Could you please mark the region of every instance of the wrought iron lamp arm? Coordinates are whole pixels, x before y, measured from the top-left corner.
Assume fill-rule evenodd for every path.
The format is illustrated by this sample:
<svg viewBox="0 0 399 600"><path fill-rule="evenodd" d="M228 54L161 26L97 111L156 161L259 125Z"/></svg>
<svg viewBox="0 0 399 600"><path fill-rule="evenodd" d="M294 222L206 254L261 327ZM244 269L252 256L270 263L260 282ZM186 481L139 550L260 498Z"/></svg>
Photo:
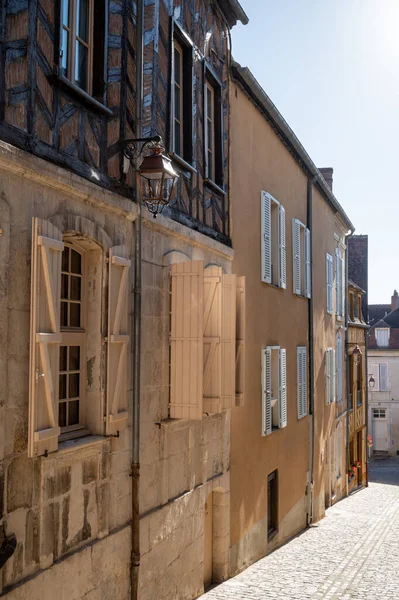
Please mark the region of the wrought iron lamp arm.
<svg viewBox="0 0 399 600"><path fill-rule="evenodd" d="M127 139L123 141L122 146L124 154L128 159L137 163L142 156L144 151L146 148L150 149L156 147L160 147L164 148L162 141L162 137L158 135L150 137L142 138L135 138Z"/></svg>

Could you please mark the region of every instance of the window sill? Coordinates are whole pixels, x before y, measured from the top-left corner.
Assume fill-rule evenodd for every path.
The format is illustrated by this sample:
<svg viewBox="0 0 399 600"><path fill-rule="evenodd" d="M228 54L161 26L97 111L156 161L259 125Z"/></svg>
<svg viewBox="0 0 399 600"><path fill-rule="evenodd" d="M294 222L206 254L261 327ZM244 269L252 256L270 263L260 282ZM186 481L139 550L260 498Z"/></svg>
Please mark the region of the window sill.
<svg viewBox="0 0 399 600"><path fill-rule="evenodd" d="M100 447L106 442L108 438L101 436L87 435L87 436L66 441L60 442L58 447L58 451L53 453L49 455L49 457L62 455L77 451L78 450L85 450L96 446Z"/></svg>
<svg viewBox="0 0 399 600"><path fill-rule="evenodd" d="M197 171L191 164L187 162L182 158L180 156L173 152L169 152L169 155L172 159L175 162L185 170L191 172L191 173L196 175Z"/></svg>
<svg viewBox="0 0 399 600"><path fill-rule="evenodd" d="M218 185L211 180L207 178L205 178L204 181L204 185L208 186L221 195L226 196L226 192Z"/></svg>
<svg viewBox="0 0 399 600"><path fill-rule="evenodd" d="M88 105L94 110L108 116L113 116L112 110L110 109L73 83L66 78L62 75L53 75L53 81L65 90L75 96L80 100L84 102Z"/></svg>

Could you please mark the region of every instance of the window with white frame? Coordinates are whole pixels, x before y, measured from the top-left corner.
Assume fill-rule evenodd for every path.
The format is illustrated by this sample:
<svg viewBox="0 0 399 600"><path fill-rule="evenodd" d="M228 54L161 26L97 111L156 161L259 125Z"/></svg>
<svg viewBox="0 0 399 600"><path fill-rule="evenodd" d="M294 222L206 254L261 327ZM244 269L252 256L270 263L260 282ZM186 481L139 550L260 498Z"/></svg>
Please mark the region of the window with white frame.
<svg viewBox="0 0 399 600"><path fill-rule="evenodd" d="M275 430L287 426L287 394L286 371L286 350L276 346L272 346L263 349L261 354L262 362L262 437L270 434Z"/></svg>
<svg viewBox="0 0 399 600"><path fill-rule="evenodd" d="M261 191L261 281L286 289L286 245L285 222L285 210L277 200L267 192Z"/></svg>
<svg viewBox="0 0 399 600"><path fill-rule="evenodd" d="M174 21L173 26L173 45L172 68L171 97L172 116L171 127L171 147L173 152L188 163L191 163L193 158L192 152L193 148L192 135L193 99L192 75L193 71L193 47L191 41L183 30Z"/></svg>
<svg viewBox="0 0 399 600"><path fill-rule="evenodd" d="M386 409L373 409L373 419L385 419L386 417Z"/></svg>
<svg viewBox="0 0 399 600"><path fill-rule="evenodd" d="M336 336L336 401L340 404L343 400L343 350L342 335L339 331Z"/></svg>
<svg viewBox="0 0 399 600"><path fill-rule="evenodd" d="M293 289L294 293L300 296L310 298L311 296L311 241L309 229L297 219L292 219L293 245Z"/></svg>
<svg viewBox="0 0 399 600"><path fill-rule="evenodd" d="M335 350L331 348L327 348L325 354L325 363L326 385L326 404L330 404L335 401L336 393L336 381L335 358Z"/></svg>
<svg viewBox="0 0 399 600"><path fill-rule="evenodd" d="M307 415L307 349L305 346L297 347L297 397L298 415L298 419L300 419Z"/></svg>
<svg viewBox="0 0 399 600"><path fill-rule="evenodd" d="M107 274L108 284L108 322L106 364L105 374L102 342L104 337L102 308L105 303L103 273L104 260L103 251L97 243L71 231L63 238L62 232L47 221L34 217L32 229L31 324L28 441L28 457L41 456L57 450L59 441L88 434L115 434L127 427L127 350L129 342L128 311L129 286L128 277L130 262L126 257L128 250L122 246L109 249ZM86 356L90 357L90 378L86 372ZM104 379L108 385L103 388Z"/></svg>
<svg viewBox="0 0 399 600"><path fill-rule="evenodd" d="M335 312L338 317L344 319L344 277L345 271L344 266L343 249L341 246L335 249L335 293L336 299Z"/></svg>
<svg viewBox="0 0 399 600"><path fill-rule="evenodd" d="M205 160L205 177L220 186L223 185L222 145L222 85L208 64L206 64L206 73L204 99L204 122Z"/></svg>
<svg viewBox="0 0 399 600"><path fill-rule="evenodd" d="M388 347L389 345L390 329L388 328L376 328L375 330L376 342L378 347Z"/></svg>
<svg viewBox="0 0 399 600"><path fill-rule="evenodd" d="M335 457L336 477L337 479L341 477L342 465L342 460L343 452L342 454L343 446L343 428L342 423L339 423L336 429L336 433L335 438L336 446Z"/></svg>
<svg viewBox="0 0 399 600"><path fill-rule="evenodd" d="M388 368L388 363L373 363L368 374L369 378L373 376L375 383L372 391L377 392L377 391L382 392L390 391L390 384Z"/></svg>
<svg viewBox="0 0 399 600"><path fill-rule="evenodd" d="M327 253L326 256L326 307L327 313L332 314L333 312L333 260L331 255Z"/></svg>

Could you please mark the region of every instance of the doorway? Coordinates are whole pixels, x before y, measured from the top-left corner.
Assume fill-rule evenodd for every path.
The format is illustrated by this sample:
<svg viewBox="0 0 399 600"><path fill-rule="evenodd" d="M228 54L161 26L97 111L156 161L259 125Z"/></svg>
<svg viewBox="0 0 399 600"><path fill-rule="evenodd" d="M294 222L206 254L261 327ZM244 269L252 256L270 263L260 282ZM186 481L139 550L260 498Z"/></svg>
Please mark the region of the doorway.
<svg viewBox="0 0 399 600"><path fill-rule="evenodd" d="M373 452L388 453L389 448L388 431L388 425L387 418L386 409L373 409Z"/></svg>

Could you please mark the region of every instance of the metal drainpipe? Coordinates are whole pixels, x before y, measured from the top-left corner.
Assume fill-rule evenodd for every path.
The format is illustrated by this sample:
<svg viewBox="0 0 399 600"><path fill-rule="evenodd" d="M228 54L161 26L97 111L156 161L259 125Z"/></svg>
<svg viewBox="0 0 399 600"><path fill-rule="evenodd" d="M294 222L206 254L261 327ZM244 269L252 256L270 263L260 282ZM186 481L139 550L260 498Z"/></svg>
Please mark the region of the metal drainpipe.
<svg viewBox="0 0 399 600"><path fill-rule="evenodd" d="M368 360L368 341L370 333L370 327L368 324L368 328L365 332L364 339L365 337L365 359L366 381L366 399L365 412L366 438L365 442L366 448L365 456L366 472L366 488L369 484L369 466L369 452L367 444L368 434L369 430L368 425L368 417L369 397ZM366 316L367 320L368 320L368 315Z"/></svg>
<svg viewBox="0 0 399 600"><path fill-rule="evenodd" d="M352 232L346 236L345 265L345 345L346 367L346 384L347 400L346 411L347 415L346 440L346 495L348 496L349 492L348 469L349 449L350 427L349 408L348 403L350 392L350 357L348 351L348 340L349 336L348 327L348 264L348 238L352 236L354 232ZM355 400L354 396L352 399L352 407L353 407Z"/></svg>
<svg viewBox="0 0 399 600"><path fill-rule="evenodd" d="M309 346L309 381L310 399L309 414L311 418L310 425L310 429L311 441L309 451L310 488L309 503L308 524L313 523L313 506L314 480L314 451L315 439L314 441L315 430L314 417L315 419L314 400L314 325L313 321L314 309L313 288L308 304L308 324ZM311 260L312 270L312 289L314 280L313 275L313 200L312 191L316 178L314 175L312 178L308 177L307 198L307 226L311 233L310 238L312 262Z"/></svg>
<svg viewBox="0 0 399 600"><path fill-rule="evenodd" d="M138 594L140 555L140 521L139 498L140 463L140 368L141 346L141 305L142 259L141 255L142 241L142 224L140 187L138 183L138 175L136 170L136 199L138 206L138 214L135 223L135 252L134 295L133 346L133 414L132 439L132 462L131 466L132 488L132 509L131 534L132 538L131 551L131 600L138 600ZM136 29L136 121L135 134L137 138L142 138L143 100L143 42L144 20L144 0L137 0Z"/></svg>

